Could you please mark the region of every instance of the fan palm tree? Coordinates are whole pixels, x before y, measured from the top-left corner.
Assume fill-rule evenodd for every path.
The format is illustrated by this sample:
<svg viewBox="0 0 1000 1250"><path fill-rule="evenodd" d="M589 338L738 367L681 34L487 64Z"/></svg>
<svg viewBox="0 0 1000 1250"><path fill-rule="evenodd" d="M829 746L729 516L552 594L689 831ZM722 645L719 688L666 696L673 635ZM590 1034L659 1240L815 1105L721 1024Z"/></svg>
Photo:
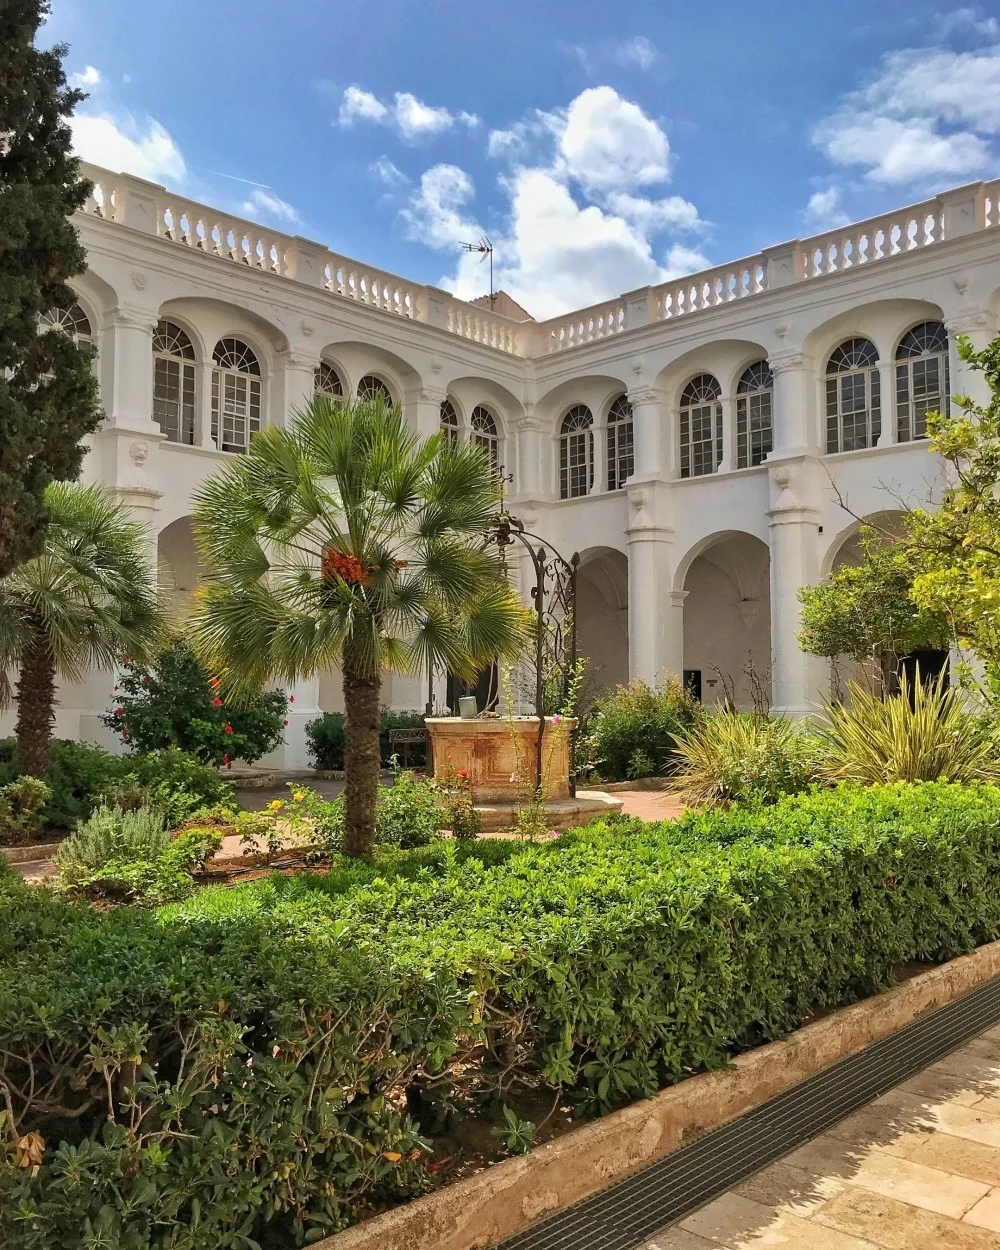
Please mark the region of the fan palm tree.
<svg viewBox="0 0 1000 1250"><path fill-rule="evenodd" d="M469 679L496 656L513 654L521 641L523 614L496 551L483 543L484 531L498 499L498 482L482 452L468 445L453 448L438 434L424 441L407 428L398 408L388 408L380 398L347 404L317 395L287 429L269 427L255 437L248 453L209 480L196 497L196 532L206 576L193 624L195 643L235 694L274 679L290 682L337 663L342 670L345 707L345 853L358 857L372 853L379 766L380 674L384 668L413 673L432 665Z"/></svg>
<svg viewBox="0 0 1000 1250"><path fill-rule="evenodd" d="M18 670L15 692L17 704L16 736L19 771L32 776L44 776L48 762L56 701L56 678L79 682L91 668L112 668L126 653L141 659L150 657L161 637L163 625L153 568L145 553L145 527L130 518L128 509L100 487L56 482L48 487L44 498L48 523L43 554L15 568L0 584L0 672Z"/></svg>

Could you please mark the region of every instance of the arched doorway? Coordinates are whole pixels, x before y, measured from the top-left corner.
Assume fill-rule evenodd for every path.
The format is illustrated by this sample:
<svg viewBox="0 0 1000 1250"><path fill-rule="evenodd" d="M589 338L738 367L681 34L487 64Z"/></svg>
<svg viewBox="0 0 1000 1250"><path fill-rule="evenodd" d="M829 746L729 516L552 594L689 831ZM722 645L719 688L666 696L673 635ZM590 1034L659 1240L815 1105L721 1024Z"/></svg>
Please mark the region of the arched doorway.
<svg viewBox="0 0 1000 1250"><path fill-rule="evenodd" d="M200 580L200 566L190 516L185 516L177 519L162 530L157 539L158 582L173 624L179 627L190 614L194 605L193 597Z"/></svg>
<svg viewBox="0 0 1000 1250"><path fill-rule="evenodd" d="M579 655L587 658L587 667L584 679L584 702L588 702L597 695L629 680L628 621L628 559L621 551L602 547L589 549L581 553L576 586L577 648Z"/></svg>
<svg viewBox="0 0 1000 1250"><path fill-rule="evenodd" d="M687 567L683 581L684 678L688 687L706 703L727 703L739 709L768 711L770 702L771 662L769 550L763 541L747 533L729 533L715 537L702 546Z"/></svg>

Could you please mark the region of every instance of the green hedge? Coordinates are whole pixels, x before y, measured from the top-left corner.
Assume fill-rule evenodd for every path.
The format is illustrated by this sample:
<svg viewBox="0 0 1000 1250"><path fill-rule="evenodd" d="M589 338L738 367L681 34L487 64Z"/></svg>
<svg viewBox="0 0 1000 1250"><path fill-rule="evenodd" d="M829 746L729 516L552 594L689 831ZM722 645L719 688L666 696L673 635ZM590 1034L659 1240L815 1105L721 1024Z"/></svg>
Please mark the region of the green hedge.
<svg viewBox="0 0 1000 1250"><path fill-rule="evenodd" d="M38 1173L18 1167L8 1139L0 1166L0 1243L12 1250L82 1249L98 1228L109 1250L287 1247L314 1239L369 1210L429 1186L420 1126L406 1118L401 1093L421 1074L439 1074L455 1093L487 1083L513 1061L515 1076L557 1084L584 1110L598 1112L725 1061L735 1051L787 1033L813 1011L884 989L901 963L950 959L1000 935L1000 788L928 784L820 792L783 799L767 809L689 815L673 825L609 820L542 846L486 841L468 850L443 843L374 863L346 864L321 877L272 877L233 889L212 888L155 914L123 909L105 916L0 879L0 1074L21 1092L30 1058L43 1104L20 1111L19 1133L40 1132L48 1143Z"/></svg>
<svg viewBox="0 0 1000 1250"><path fill-rule="evenodd" d="M345 714L328 712L306 724L306 733L308 748L316 769L327 771L343 770L345 739L344 734ZM395 711L383 708L380 714L380 755L383 768L391 767L394 756L403 761L404 747L395 745L390 741L390 731L394 729L418 729L423 727L424 718L422 713L415 711ZM423 742L409 744L406 753L409 765L413 767L423 767L426 761L426 748Z"/></svg>

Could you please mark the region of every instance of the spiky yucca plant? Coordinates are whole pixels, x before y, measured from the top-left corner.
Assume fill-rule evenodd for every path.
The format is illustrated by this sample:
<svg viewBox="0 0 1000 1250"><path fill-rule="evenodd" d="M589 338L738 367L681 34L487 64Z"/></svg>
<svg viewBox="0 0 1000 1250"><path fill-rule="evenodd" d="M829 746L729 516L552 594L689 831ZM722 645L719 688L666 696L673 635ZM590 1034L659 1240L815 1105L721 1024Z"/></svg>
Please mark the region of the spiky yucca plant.
<svg viewBox="0 0 1000 1250"><path fill-rule="evenodd" d="M702 715L690 729L678 731L676 739L677 770L670 785L691 804L712 806L748 800L773 802L782 795L805 790L822 776L821 754L816 737L810 730L784 718L773 718L721 708Z"/></svg>
<svg viewBox="0 0 1000 1250"><path fill-rule="evenodd" d="M989 721L966 710L960 692L947 686L944 673L932 685L918 681L911 686L902 678L900 693L883 700L854 683L849 684L847 703L828 705L829 725L820 732L829 754L828 773L832 779L877 784L892 782L945 781L964 783L975 781L1000 781L1000 745L995 728Z"/></svg>
<svg viewBox="0 0 1000 1250"><path fill-rule="evenodd" d="M249 452L209 480L196 498L197 535L206 575L192 634L198 648L233 691L253 690L274 677L288 683L334 664L342 669L345 706L345 853L356 856L370 854L374 844L376 798L379 775L379 699L381 670L426 671L427 663L469 679L499 655L516 655L523 638L523 613L495 550L484 543L484 533L499 498L498 481L485 456L471 444L453 446L438 434L424 441L408 429L398 408L389 408L379 399L348 404L317 395L288 428L269 427L255 437Z"/></svg>

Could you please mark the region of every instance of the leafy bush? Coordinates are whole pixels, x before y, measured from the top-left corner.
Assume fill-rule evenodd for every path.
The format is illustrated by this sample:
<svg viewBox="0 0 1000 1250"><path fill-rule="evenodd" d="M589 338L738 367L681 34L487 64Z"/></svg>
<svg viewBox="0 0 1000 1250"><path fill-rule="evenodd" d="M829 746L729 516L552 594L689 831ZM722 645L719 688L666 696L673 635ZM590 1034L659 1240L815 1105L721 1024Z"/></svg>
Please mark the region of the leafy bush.
<svg viewBox="0 0 1000 1250"><path fill-rule="evenodd" d="M376 843L381 847L393 846L408 849L425 846L436 839L445 825L451 806L451 796L430 779L418 778L407 772L399 772L391 785L379 783L376 804ZM314 857L327 858L340 853L344 828L344 800L342 794L328 801L309 788L290 783L291 801L283 811L296 835L312 847Z"/></svg>
<svg viewBox="0 0 1000 1250"><path fill-rule="evenodd" d="M692 724L696 718L698 705L675 677L667 676L663 684L654 688L636 680L599 699L581 727L578 744L578 758L582 766L604 780L634 779L653 775L669 765L678 734Z"/></svg>
<svg viewBox="0 0 1000 1250"><path fill-rule="evenodd" d="M0 846L19 846L28 844L37 839L43 827L43 809L50 797L50 790L44 781L25 775L0 787Z"/></svg>
<svg viewBox="0 0 1000 1250"><path fill-rule="evenodd" d="M342 771L344 766L345 715L338 712L326 712L320 717L306 724L306 734L309 752L317 771ZM424 722L423 714L416 711L395 711L383 708L380 715L380 755L382 768L391 768L394 756L402 757L402 749L390 742L390 731L394 729L421 729ZM420 768L426 764L426 747L424 743L409 744L407 752L409 766Z"/></svg>
<svg viewBox="0 0 1000 1250"><path fill-rule="evenodd" d="M169 748L177 748L198 758L202 763L222 765L238 759L251 763L276 747L282 740L287 701L283 691L263 691L238 701L223 699L219 681L206 673L186 640L176 638L160 655L155 664L148 666L128 661L116 687L116 709L101 716L105 725L120 735L131 751L156 752Z"/></svg>
<svg viewBox="0 0 1000 1250"><path fill-rule="evenodd" d="M911 686L903 678L899 695L881 700L854 683L848 685L849 703L828 706L830 725L821 732L830 755L829 772L835 778L874 784L897 781L1000 781L1000 744L995 723L965 710L960 692L946 687L944 674L931 686L918 681Z"/></svg>
<svg viewBox="0 0 1000 1250"><path fill-rule="evenodd" d="M283 1250L332 1232L366 1212L429 1188L427 1130L400 1106L399 1092L426 1075L456 1100L504 1101L513 1080L547 1084L587 1109L602 1110L727 1062L735 1051L787 1033L813 1012L888 987L901 963L949 959L1000 936L1000 788L930 784L813 791L764 806L692 813L668 825L609 820L542 845L487 840L468 846L444 842L372 861L340 862L326 876L272 876L233 889L209 888L155 913L125 907L104 915L0 877L0 1018L6 1023L0 1073L11 1092L18 1134L40 1144L38 1168L20 1167L9 1134L0 1139L0 1241L7 1250L85 1250L98 1229L106 1245L165 1250L182 1228L186 1250L257 1244ZM510 1148L523 1148L530 1130L507 1115L497 1124Z"/></svg>
<svg viewBox="0 0 1000 1250"><path fill-rule="evenodd" d="M187 897L194 888L193 871L202 867L221 845L223 834L218 828L193 828L179 835L160 849L149 855L116 855L94 870L82 873L69 884L69 892L97 900L148 906L158 906Z"/></svg>
<svg viewBox="0 0 1000 1250"><path fill-rule="evenodd" d="M49 766L45 779L51 791L43 811L43 824L54 829L72 829L81 820L86 820L101 801L126 806L151 805L161 807L169 824L177 823L202 806L232 801L232 790L217 770L178 750L132 756L113 755L100 748L71 740L56 739L52 743ZM0 786L16 778L16 743L11 739L0 740Z"/></svg>
<svg viewBox="0 0 1000 1250"><path fill-rule="evenodd" d="M114 859L151 860L164 850L169 840L169 833L165 828L162 810L145 807L130 811L101 805L77 830L61 842L53 857L53 861L62 879L70 884Z"/></svg>
<svg viewBox="0 0 1000 1250"><path fill-rule="evenodd" d="M786 719L720 709L706 714L689 730L679 733L677 740L677 769L673 781L674 787L691 803L714 805L732 802L752 802L773 803L782 795L800 793L823 777L824 757L820 740L815 733Z"/></svg>

